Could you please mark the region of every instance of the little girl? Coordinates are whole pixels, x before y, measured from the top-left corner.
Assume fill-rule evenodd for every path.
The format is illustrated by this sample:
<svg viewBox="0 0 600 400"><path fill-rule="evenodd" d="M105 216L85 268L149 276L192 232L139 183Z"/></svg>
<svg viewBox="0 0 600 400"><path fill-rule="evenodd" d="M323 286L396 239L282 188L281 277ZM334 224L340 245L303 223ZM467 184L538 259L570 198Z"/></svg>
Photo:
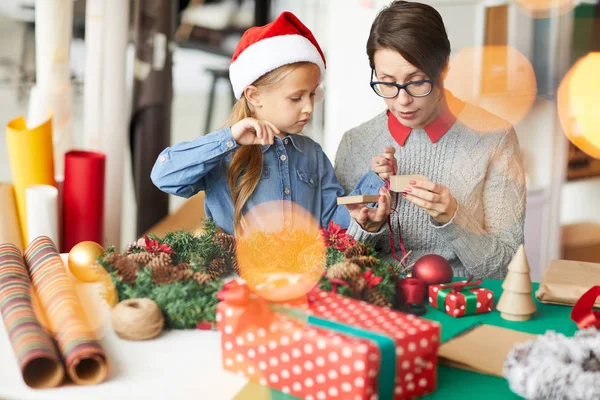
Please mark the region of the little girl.
<svg viewBox="0 0 600 400"><path fill-rule="evenodd" d="M312 114L317 89L325 71L325 59L322 51L309 29L292 13L284 12L273 22L262 27L254 27L245 32L234 53L230 67L230 77L237 102L224 128L188 142L180 143L166 149L159 155L151 174L152 182L164 192L188 198L204 189L206 215L228 234L238 231L243 215L254 206L269 201L282 201L282 212L287 227L292 217L291 203L298 204L311 213L324 228L332 220L346 228L351 221L347 207L337 205L337 197L345 195L335 175L333 167L319 144L305 136L299 135ZM389 214L389 193L384 189L377 188L375 193L380 193L379 214ZM352 211L354 217L364 221L368 212L361 207L353 206Z"/></svg>

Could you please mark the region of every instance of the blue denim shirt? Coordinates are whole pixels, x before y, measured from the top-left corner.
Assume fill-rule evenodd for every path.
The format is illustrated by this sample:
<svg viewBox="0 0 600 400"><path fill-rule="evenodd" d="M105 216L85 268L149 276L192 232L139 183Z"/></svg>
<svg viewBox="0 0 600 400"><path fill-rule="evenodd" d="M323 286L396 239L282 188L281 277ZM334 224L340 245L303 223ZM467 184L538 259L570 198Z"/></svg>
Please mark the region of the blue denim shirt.
<svg viewBox="0 0 600 400"><path fill-rule="evenodd" d="M337 206L337 196L344 196L344 191L336 178L332 164L322 150L321 146L308 137L299 135L289 135L284 138L275 137L273 145L261 146L264 155L262 176L258 185L243 209L244 214L256 205L269 201L288 200L301 206L315 217L322 227L326 227L330 220L347 228L351 220L348 210L345 206ZM188 198L203 190L205 191L205 215L215 220L216 224L229 234L233 234L233 202L227 179L227 172L234 153L240 147L233 138L230 128L227 127L189 142L182 142L166 149L159 156L151 173L151 179L156 186L163 191L175 195ZM292 209L282 209L286 222Z"/></svg>

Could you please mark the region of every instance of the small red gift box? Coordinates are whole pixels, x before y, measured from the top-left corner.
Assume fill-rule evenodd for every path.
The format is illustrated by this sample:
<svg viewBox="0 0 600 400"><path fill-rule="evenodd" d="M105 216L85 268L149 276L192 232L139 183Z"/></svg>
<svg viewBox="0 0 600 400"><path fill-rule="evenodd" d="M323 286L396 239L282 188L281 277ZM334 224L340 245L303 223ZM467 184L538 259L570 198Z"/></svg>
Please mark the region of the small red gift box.
<svg viewBox="0 0 600 400"><path fill-rule="evenodd" d="M454 317L484 313L492 311L494 303L494 293L489 289L478 287L481 282L481 279L472 283L470 278L470 280L448 284L429 285L429 304L433 307L441 310Z"/></svg>
<svg viewBox="0 0 600 400"><path fill-rule="evenodd" d="M304 310L289 308L292 315L294 310L311 314L307 322L287 314L284 307L275 308L268 319L263 317L240 330L238 323L244 319L244 313L251 312L254 317L261 307L238 301L222 301L217 306L217 326L222 335L222 349L224 368L232 372L296 397L308 399L404 399L422 396L435 390L437 382L437 350L439 345L440 327L438 323L413 316L385 309L329 292L313 291L308 296L308 305ZM362 330L386 337L392 344L392 349L383 353L378 342L355 333ZM391 361L395 374L382 368L386 359ZM380 393L382 379L387 381L388 394Z"/></svg>

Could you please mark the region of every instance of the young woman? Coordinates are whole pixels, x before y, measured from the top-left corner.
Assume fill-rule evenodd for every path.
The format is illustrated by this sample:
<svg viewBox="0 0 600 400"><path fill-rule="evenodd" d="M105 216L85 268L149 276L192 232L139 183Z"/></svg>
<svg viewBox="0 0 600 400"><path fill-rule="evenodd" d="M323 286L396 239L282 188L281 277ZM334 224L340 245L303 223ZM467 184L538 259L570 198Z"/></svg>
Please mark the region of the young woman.
<svg viewBox="0 0 600 400"><path fill-rule="evenodd" d="M523 168L516 134L509 123L479 108L456 99L442 87L450 54L450 43L440 14L430 6L416 2L394 1L380 12L373 23L367 45L367 52L372 72L371 85L375 93L384 99L388 110L345 134L336 155L336 173L343 187L349 191L359 180L364 188L374 190L382 185L394 171L402 175L422 175L429 179L412 180L404 190L397 211L392 213L393 236L398 253L400 248L397 225L401 226L401 236L413 262L425 254L438 254L449 260L456 276L471 276L501 279L506 275L507 265L523 240L526 194ZM369 242L380 250L380 255L391 258L390 232L386 223L371 223L366 230L354 224L347 232L357 239ZM371 171L365 175L365 169L370 167Z"/></svg>
<svg viewBox="0 0 600 400"><path fill-rule="evenodd" d="M228 234L239 230L245 214L255 206L269 201L280 201L285 226L290 226L293 219L292 205L297 204L312 214L323 227L332 220L344 226L385 220L389 214L391 198L385 188L374 192L381 194L377 209L363 206L337 207L337 197L344 195L344 191L337 180L331 163L319 145L311 139L300 134L312 114L317 91L325 70L324 55L312 33L292 13L284 12L273 22L262 27L251 28L243 36L235 51L230 68L230 77L235 94L238 100L225 127L191 142L180 143L164 150L159 156L151 175L154 184L165 192L184 197L189 197L204 189L206 215L214 220Z"/></svg>

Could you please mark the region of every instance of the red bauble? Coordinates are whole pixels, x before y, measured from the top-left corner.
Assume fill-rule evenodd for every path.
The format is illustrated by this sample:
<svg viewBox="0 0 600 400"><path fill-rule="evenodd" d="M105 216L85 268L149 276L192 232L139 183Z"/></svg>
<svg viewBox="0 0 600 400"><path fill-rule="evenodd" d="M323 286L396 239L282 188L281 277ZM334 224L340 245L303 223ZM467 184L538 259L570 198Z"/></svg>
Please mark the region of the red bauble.
<svg viewBox="0 0 600 400"><path fill-rule="evenodd" d="M412 277L418 278L424 281L428 285L442 284L451 282L453 277L453 271L449 262L444 258L438 255L430 254L422 257L414 264L412 271Z"/></svg>

